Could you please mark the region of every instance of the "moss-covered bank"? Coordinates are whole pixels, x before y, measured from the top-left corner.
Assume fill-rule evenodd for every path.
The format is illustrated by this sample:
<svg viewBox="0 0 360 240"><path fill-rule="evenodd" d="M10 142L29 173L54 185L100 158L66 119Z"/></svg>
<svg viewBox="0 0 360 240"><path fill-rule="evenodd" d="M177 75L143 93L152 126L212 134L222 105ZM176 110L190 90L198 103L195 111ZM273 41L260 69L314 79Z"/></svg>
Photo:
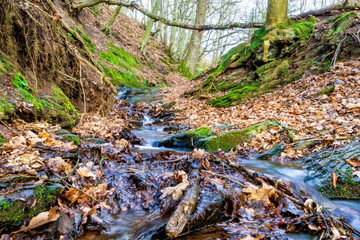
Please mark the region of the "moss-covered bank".
<svg viewBox="0 0 360 240"><path fill-rule="evenodd" d="M41 96L38 95L37 91L30 87L24 76L19 73L15 73L13 76L12 84L18 91L22 100L28 103L33 109L33 111L27 113L16 109L12 103L0 100L1 105L0 110L0 117L2 113L4 117L14 114L16 112L17 115L27 120L45 119L50 122L59 123L64 127L69 127L73 126L77 123L79 119L79 115L73 104L71 103L69 99L57 85L52 84L51 89L51 93Z"/></svg>
<svg viewBox="0 0 360 240"><path fill-rule="evenodd" d="M339 46L339 42L346 38L342 44L337 55L337 60L343 60L360 56L360 51L355 40L346 34L347 29L354 27L354 24L358 18L358 14L354 12L349 12L335 18L330 22L324 21L316 25L316 20L313 16L306 21L291 22L288 24L281 24L274 29L266 30L263 28L256 30L250 42L242 43L232 49L222 57L217 66L204 73L203 81L195 91L188 94L196 95L202 92L210 93L215 92L228 92L225 96L208 101L208 104L218 107L227 107L235 105L244 100L261 95L274 90L285 84L301 78L305 72L311 70L315 73L320 73L329 70L335 53L335 49ZM315 26L325 30L321 33L314 35L315 30ZM322 24L329 25L324 27Z"/></svg>

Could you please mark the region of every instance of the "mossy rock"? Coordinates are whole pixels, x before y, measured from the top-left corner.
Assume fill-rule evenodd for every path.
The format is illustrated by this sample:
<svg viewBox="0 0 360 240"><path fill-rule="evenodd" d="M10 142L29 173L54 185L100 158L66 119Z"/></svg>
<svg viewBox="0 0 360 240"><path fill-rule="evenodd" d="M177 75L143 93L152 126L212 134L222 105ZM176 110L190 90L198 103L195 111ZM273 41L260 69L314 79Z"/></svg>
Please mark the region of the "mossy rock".
<svg viewBox="0 0 360 240"><path fill-rule="evenodd" d="M274 121L269 121L267 122L263 122L241 130L229 132L218 136L214 136L207 139L204 143L202 147L210 151L215 151L218 149L225 151L229 151L234 148L238 145L252 138L254 138L260 133L268 130L278 125L278 123Z"/></svg>
<svg viewBox="0 0 360 240"><path fill-rule="evenodd" d="M160 147L179 148L188 148L199 147L203 144L200 140L208 137L214 135L214 133L210 128L206 127L200 127L200 128L193 130L177 134L171 137L170 138L160 142L159 141L157 145Z"/></svg>
<svg viewBox="0 0 360 240"><path fill-rule="evenodd" d="M38 214L42 212L47 211L53 206L57 205L57 200L59 196L63 190L63 186L59 184L54 184L50 185L42 185L34 186L26 190L19 191L12 194L0 196L0 225L1 227L0 232L6 232L8 233L19 229L24 223L24 219L30 219Z"/></svg>
<svg viewBox="0 0 360 240"><path fill-rule="evenodd" d="M79 143L79 138L77 136L70 132L66 130L62 129L60 130L55 134L58 135L61 139L62 141L67 142L72 142L76 145L79 145L80 141Z"/></svg>
<svg viewBox="0 0 360 240"><path fill-rule="evenodd" d="M333 186L332 181L328 180L326 180L322 186L318 188L319 191L327 197L331 199L346 199L359 200L360 198L360 183L355 181L352 177L351 172L350 170L348 173L344 172L340 173L336 173L338 177L337 184L336 182L336 187Z"/></svg>

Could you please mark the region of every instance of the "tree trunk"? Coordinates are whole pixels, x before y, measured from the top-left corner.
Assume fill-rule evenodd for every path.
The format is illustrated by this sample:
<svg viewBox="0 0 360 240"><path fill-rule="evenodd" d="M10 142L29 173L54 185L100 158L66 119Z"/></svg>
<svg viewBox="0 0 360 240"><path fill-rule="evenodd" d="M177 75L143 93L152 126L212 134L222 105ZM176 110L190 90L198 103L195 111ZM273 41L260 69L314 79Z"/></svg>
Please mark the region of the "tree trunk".
<svg viewBox="0 0 360 240"><path fill-rule="evenodd" d="M145 47L150 39L151 33L152 28L155 21L154 19L149 19L147 23L145 32L143 37L140 42L140 48L143 53ZM153 14L157 14L158 11L160 6L161 0L155 0L155 2L152 11Z"/></svg>
<svg viewBox="0 0 360 240"><path fill-rule="evenodd" d="M111 27L116 18L120 12L122 7L123 6L117 6L110 18L102 30L104 31L106 35L110 35L111 33Z"/></svg>
<svg viewBox="0 0 360 240"><path fill-rule="evenodd" d="M279 24L282 23L286 23L288 20L287 12L288 8L288 0L269 0L268 2L268 6L266 22L265 29L270 29L275 27Z"/></svg>
<svg viewBox="0 0 360 240"><path fill-rule="evenodd" d="M201 31L194 30L192 33L188 51L182 64L183 66L183 70L187 72L191 76L195 75L195 71L197 66L200 54L201 48L201 44L203 32ZM207 4L207 0L199 0L197 4L197 9L196 14L195 25L202 25L205 23L206 15Z"/></svg>

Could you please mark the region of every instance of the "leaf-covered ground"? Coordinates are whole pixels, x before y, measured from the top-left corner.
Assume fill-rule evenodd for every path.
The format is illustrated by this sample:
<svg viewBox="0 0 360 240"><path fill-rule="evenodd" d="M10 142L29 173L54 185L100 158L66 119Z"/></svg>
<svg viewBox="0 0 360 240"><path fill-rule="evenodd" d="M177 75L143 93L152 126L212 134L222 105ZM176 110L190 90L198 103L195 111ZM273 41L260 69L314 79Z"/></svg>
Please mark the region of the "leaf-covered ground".
<svg viewBox="0 0 360 240"><path fill-rule="evenodd" d="M346 138L355 139L360 133L360 61L358 59L342 63L337 63L331 71L317 76L313 75L301 79L273 92L243 102L236 106L225 108L215 108L206 104L207 99L213 96L203 95L200 99L184 98L183 94L196 87L200 82L193 82L185 83L181 87L164 89L163 92L166 96L167 102L175 101L178 103L172 108L181 111L177 113L173 123L188 126L191 130L203 126L215 127L226 126L232 126L231 130L244 128L260 122L271 120L276 120L282 125L287 127L296 135L294 139L284 139L284 136L274 129L245 144L248 149L254 149L260 152L268 150L284 140L287 144L313 139L326 139L325 143L341 144L346 143ZM303 151L294 152L289 144L289 156L302 155Z"/></svg>

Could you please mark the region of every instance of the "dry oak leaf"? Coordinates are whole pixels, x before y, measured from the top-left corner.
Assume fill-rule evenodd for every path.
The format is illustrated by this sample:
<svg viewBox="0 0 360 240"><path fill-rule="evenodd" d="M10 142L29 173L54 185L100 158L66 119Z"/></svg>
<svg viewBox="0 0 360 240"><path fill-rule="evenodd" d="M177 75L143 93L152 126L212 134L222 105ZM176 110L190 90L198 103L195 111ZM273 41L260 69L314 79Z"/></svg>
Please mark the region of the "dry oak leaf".
<svg viewBox="0 0 360 240"><path fill-rule="evenodd" d="M191 153L191 157L192 157L196 159L202 159L205 153L205 149L193 149L195 150Z"/></svg>
<svg viewBox="0 0 360 240"><path fill-rule="evenodd" d="M39 214L31 219L29 225L27 226L24 225L17 231L13 233L21 232L24 232L35 228L46 224L50 222L56 221L59 217L60 215L55 212L57 211L53 208L52 208L48 211L39 213Z"/></svg>
<svg viewBox="0 0 360 240"><path fill-rule="evenodd" d="M70 188L69 190L65 192L65 198L69 200L70 201L70 205L71 205L80 197L81 193L81 192L74 188Z"/></svg>
<svg viewBox="0 0 360 240"><path fill-rule="evenodd" d="M271 186L265 183L263 183L263 186L259 189L257 189L253 187L248 187L243 189L243 192L250 193L249 200L264 201L267 205L271 204L270 197L274 196L276 193L275 194L275 189Z"/></svg>
<svg viewBox="0 0 360 240"><path fill-rule="evenodd" d="M96 177L95 173L89 170L88 168L84 167L79 167L81 168L77 169L77 172L80 176L85 177L92 177L94 180Z"/></svg>
<svg viewBox="0 0 360 240"><path fill-rule="evenodd" d="M358 158L354 157L346 160L345 160L347 163L353 167L360 167L360 162Z"/></svg>
<svg viewBox="0 0 360 240"><path fill-rule="evenodd" d="M60 173L61 171L65 171L63 172L67 173L69 172L71 168L71 164L67 163L60 157L56 157L54 158L50 158L47 163L48 167L53 171L57 173Z"/></svg>
<svg viewBox="0 0 360 240"><path fill-rule="evenodd" d="M162 190L159 190L163 193L162 194L160 197L160 199L162 199L169 195L171 195L172 199L176 201L180 199L190 182L188 181L184 181L186 182L183 182L174 187L168 187Z"/></svg>

